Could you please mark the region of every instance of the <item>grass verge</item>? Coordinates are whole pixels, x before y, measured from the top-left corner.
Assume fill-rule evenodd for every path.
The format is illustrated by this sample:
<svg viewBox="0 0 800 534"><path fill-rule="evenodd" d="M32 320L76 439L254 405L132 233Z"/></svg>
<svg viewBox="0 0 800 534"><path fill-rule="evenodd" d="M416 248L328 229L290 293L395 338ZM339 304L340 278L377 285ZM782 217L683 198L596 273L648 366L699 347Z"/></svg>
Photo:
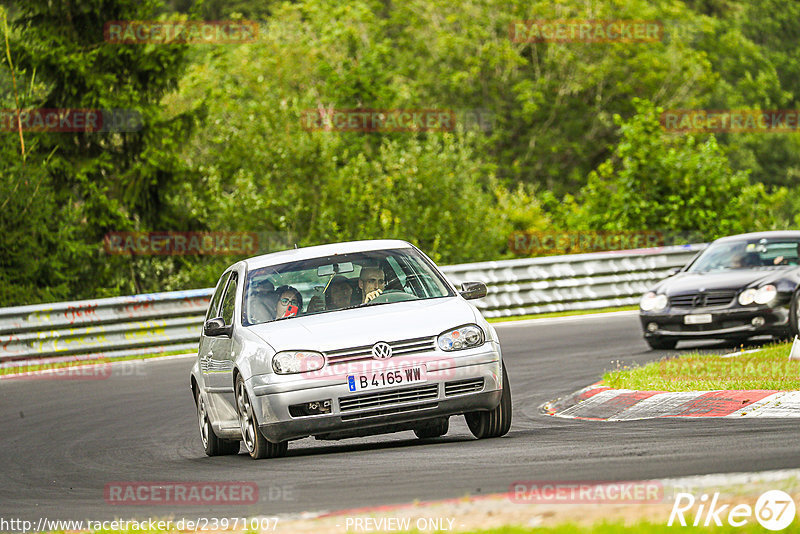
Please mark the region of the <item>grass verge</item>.
<svg viewBox="0 0 800 534"><path fill-rule="evenodd" d="M788 357L792 343L779 343L766 346L755 352L741 352L731 356L695 353L666 358L637 367L623 367L604 373L603 384L613 388L658 391L696 391L725 389L736 390L800 390L800 361L789 361Z"/></svg>
<svg viewBox="0 0 800 534"><path fill-rule="evenodd" d="M635 310L639 309L638 305L630 305L632 306L615 307L581 310L554 312L516 316L492 318L487 319L488 322L493 323L531 319L554 317L560 317L601 313Z"/></svg>

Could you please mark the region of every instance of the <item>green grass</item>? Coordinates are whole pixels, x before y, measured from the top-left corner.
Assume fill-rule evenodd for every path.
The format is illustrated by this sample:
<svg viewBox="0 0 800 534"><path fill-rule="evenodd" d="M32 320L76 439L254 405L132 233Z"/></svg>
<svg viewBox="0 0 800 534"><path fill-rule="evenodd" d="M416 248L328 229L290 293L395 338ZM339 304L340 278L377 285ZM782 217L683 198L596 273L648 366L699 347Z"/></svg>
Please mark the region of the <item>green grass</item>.
<svg viewBox="0 0 800 534"><path fill-rule="evenodd" d="M506 317L490 318L486 320L491 323L522 320L539 318L571 316L576 315L581 315L622 311L639 310L638 305L630 305L632 306L614 307L610 307L593 309L569 311L553 312Z"/></svg>
<svg viewBox="0 0 800 534"><path fill-rule="evenodd" d="M603 384L615 388L639 390L678 391L695 391L724 389L739 390L750 389L773 390L800 390L800 361L788 361L791 343L780 343L767 346L753 353L741 353L731 357L725 357L721 355L694 353L668 358L631 368L623 367L607 372L603 377Z"/></svg>
<svg viewBox="0 0 800 534"><path fill-rule="evenodd" d="M0 376L25 372L33 372L54 369L74 368L84 365L94 365L104 363L109 363L136 360L141 360L174 355L187 354L187 350L175 350L145 355L134 355L118 358L101 358L97 359L56 362L51 364L31 365L24 365L20 367L0 368Z"/></svg>

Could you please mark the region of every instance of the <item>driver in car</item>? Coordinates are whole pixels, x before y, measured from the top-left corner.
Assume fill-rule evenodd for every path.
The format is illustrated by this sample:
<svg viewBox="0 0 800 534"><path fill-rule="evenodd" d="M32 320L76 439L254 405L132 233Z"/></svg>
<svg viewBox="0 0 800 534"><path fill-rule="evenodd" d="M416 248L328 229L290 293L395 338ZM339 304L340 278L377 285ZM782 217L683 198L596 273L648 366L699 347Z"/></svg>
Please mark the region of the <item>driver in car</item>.
<svg viewBox="0 0 800 534"><path fill-rule="evenodd" d="M379 267L372 267L366 266L361 268L358 284L363 296L363 303L367 303L374 299L378 296L383 293L386 284L384 271Z"/></svg>

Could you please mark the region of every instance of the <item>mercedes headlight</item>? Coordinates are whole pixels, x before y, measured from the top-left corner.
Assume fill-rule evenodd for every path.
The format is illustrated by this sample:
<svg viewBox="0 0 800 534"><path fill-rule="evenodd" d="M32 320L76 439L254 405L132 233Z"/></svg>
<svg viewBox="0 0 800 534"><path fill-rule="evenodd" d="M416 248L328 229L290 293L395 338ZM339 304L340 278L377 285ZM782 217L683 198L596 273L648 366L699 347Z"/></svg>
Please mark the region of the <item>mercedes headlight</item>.
<svg viewBox="0 0 800 534"><path fill-rule="evenodd" d="M322 368L326 362L324 356L320 353L312 351L285 351L277 353L273 356L272 363L272 367L277 374L290 374L316 371Z"/></svg>
<svg viewBox="0 0 800 534"><path fill-rule="evenodd" d="M644 311L659 311L667 307L668 300L667 296L663 294L657 294L653 292L648 292L640 299L640 308Z"/></svg>
<svg viewBox="0 0 800 534"><path fill-rule="evenodd" d="M438 346L444 351L453 351L473 348L482 345L485 340L484 334L480 327L473 324L469 324L440 334L437 339Z"/></svg>
<svg viewBox="0 0 800 534"><path fill-rule="evenodd" d="M773 285L769 284L757 289L755 288L748 288L739 295L738 300L739 304L746 306L753 303L760 304L766 304L772 301L777 295L777 288Z"/></svg>

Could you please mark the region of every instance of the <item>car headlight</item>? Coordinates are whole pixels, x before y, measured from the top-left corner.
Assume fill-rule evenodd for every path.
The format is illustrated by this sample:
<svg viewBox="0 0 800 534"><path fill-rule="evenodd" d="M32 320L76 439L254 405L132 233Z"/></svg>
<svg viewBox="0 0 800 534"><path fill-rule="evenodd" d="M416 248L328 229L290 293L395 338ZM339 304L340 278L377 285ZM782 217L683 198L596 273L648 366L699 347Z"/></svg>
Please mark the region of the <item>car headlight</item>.
<svg viewBox="0 0 800 534"><path fill-rule="evenodd" d="M325 363L325 357L320 353L312 351L284 351L274 355L272 361L272 367L277 374L290 374L306 372L312 372L321 369Z"/></svg>
<svg viewBox="0 0 800 534"><path fill-rule="evenodd" d="M473 348L482 345L485 340L484 334L481 328L473 324L465 325L453 330L445 332L439 335L437 341L439 347L444 351L453 351Z"/></svg>
<svg viewBox="0 0 800 534"><path fill-rule="evenodd" d="M739 295L738 300L739 304L744 306L752 304L755 300L755 297L758 291L754 288L749 288L744 291Z"/></svg>
<svg viewBox="0 0 800 534"><path fill-rule="evenodd" d="M740 294L737 301L742 305L748 305L753 303L760 304L766 304L772 301L777 295L777 288L773 285L769 284L757 289L755 288L751 288L747 289Z"/></svg>
<svg viewBox="0 0 800 534"><path fill-rule="evenodd" d="M665 309L668 303L668 299L666 295L662 294L657 294L653 292L648 292L640 299L640 308L644 311L659 311Z"/></svg>
<svg viewBox="0 0 800 534"><path fill-rule="evenodd" d="M758 304L766 304L772 301L777 295L777 290L775 286L770 284L771 285L766 285L758 289L755 296L755 302Z"/></svg>

